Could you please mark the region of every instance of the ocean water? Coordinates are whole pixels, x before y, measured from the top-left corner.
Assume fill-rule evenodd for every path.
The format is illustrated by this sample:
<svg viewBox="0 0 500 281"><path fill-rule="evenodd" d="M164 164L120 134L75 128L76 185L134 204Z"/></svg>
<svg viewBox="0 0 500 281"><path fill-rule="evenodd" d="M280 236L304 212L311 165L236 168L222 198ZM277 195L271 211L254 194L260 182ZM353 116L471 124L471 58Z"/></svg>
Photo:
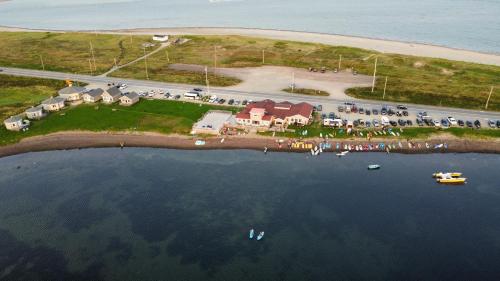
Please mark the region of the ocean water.
<svg viewBox="0 0 500 281"><path fill-rule="evenodd" d="M240 150L224 151L188 151L126 148L121 149L96 149L32 153L0 159L0 275L3 280L332 280L497 280L500 275L500 187L496 174L500 163L499 155L455 154L408 155L375 153L350 155L340 159L329 153L313 158L306 154L261 152ZM463 186L439 186L429 175L438 170L464 171L469 183ZM266 233L263 241L248 240L249 228ZM382 164L382 170L368 171L366 166L372 163Z"/></svg>
<svg viewBox="0 0 500 281"><path fill-rule="evenodd" d="M36 0L14 0L0 3L0 25L34 28L65 29L106 29L148 27L188 27L199 26L222 27L246 27L280 29L329 33L360 36L425 43L496 53L500 53L500 1L494 0L339 0L316 0L312 1L296 0L114 0L52 0L48 1Z"/></svg>

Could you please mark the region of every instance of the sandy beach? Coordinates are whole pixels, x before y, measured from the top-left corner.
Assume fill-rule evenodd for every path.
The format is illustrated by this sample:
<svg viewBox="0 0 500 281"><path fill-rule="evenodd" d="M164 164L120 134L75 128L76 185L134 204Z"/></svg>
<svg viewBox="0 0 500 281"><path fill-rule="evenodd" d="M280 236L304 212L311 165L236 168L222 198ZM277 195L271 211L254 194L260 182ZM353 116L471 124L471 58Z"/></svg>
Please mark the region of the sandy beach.
<svg viewBox="0 0 500 281"><path fill-rule="evenodd" d="M286 144L288 140L284 139L285 143L280 147L277 142L278 138L254 136L254 137L243 136L226 137L221 144L221 138L214 137L205 138L206 144L202 146L196 146L194 137L174 135L165 135L152 133L132 134L127 133L61 132L42 136L38 136L24 139L18 143L0 147L0 157L4 157L19 154L31 152L57 150L91 148L114 147L141 147L199 150L214 149L249 149L262 151L266 146L270 151L291 152L308 152L308 149L289 149ZM390 151L394 152L413 154L424 153L466 153L470 152L483 153L500 153L500 140L465 140L452 137L443 136L424 140L410 140L414 147L409 149L407 141L401 141L403 148L397 148ZM331 139L330 143L336 143L357 145L376 144L381 142L390 143L397 143L397 140L380 139L364 140L339 140ZM448 149L433 149L434 145L447 143ZM324 140L319 139L309 139L306 141L318 143ZM430 145L430 149L425 148L426 142ZM421 149L415 146L421 143ZM377 153L381 150L372 150Z"/></svg>
<svg viewBox="0 0 500 281"><path fill-rule="evenodd" d="M361 37L309 32L302 32L286 30L259 29L251 28L225 28L203 27L185 27L183 28L145 28L131 29L101 30L97 32L109 34L145 34L150 35L157 34L182 35L236 35L266 38L280 40L287 40L304 42L319 43L336 46L344 46L360 48L372 50L384 53L389 53L437 58L494 65L500 66L500 55L485 53L426 44L395 41ZM50 31L55 32L96 32L87 30L57 30L27 29L11 27L0 27L0 31L21 31L44 32Z"/></svg>

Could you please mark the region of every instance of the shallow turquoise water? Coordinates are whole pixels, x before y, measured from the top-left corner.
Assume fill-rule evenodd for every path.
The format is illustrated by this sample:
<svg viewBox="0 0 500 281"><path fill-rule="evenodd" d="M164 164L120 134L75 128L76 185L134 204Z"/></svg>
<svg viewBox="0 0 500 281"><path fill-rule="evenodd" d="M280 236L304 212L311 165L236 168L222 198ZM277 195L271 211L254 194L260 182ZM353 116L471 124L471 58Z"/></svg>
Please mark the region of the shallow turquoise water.
<svg viewBox="0 0 500 281"><path fill-rule="evenodd" d="M356 1L344 0L317 0L313 1L293 0L222 0L218 1L198 0L55 0L48 1L35 0L14 0L0 4L0 25L16 26L34 28L71 29L106 29L148 27L182 27L191 26L248 27L282 29L342 34L435 44L489 52L500 53L500 1L492 0L422 0L418 1L402 0L360 0Z"/></svg>
<svg viewBox="0 0 500 281"><path fill-rule="evenodd" d="M439 280L493 280L500 276L500 183L495 176L500 160L498 155L458 154L406 155L374 153L349 155L341 160L328 153L314 159L304 154L268 153L249 151L183 151L159 149L88 149L24 154L0 159L0 276L7 280L103 280ZM436 170L461 170L470 180L466 186L438 186L430 176ZM264 241L247 240L249 228L267 232ZM368 171L366 166L372 163L382 164L382 170Z"/></svg>

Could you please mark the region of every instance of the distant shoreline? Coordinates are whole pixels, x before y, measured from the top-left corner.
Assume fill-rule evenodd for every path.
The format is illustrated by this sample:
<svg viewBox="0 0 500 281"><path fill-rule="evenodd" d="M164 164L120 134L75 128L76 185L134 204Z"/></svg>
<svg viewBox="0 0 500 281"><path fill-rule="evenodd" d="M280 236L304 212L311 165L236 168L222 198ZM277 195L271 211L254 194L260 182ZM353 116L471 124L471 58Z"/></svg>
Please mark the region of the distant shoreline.
<svg viewBox="0 0 500 281"><path fill-rule="evenodd" d="M44 151L93 148L121 147L122 143L124 148L131 147L166 148L174 149L197 150L238 149L246 149L262 151L266 146L270 151L287 152L308 152L308 149L288 149L286 142L279 148L277 142L278 138L266 137L242 137L238 136L228 137L222 143L218 137L205 138L206 143L203 147L194 145L196 138L188 136L166 135L151 133L117 133L95 132L60 132L42 136L37 136L24 139L17 143L0 147L0 158L24 153ZM400 140L404 148L398 148L390 151L395 153L416 154L439 153L483 153L500 154L500 141L494 140L476 140L449 138L444 137L427 140L417 140L413 142L422 144L422 148L408 148L406 141ZM343 140L329 139L330 143L358 144L397 143L399 140L374 139L370 142L366 140ZM443 143L448 145L448 149L434 149L433 145ZM431 149L425 149L424 142L431 144ZM321 138L307 141L322 142ZM386 152L379 150L373 150L373 152Z"/></svg>
<svg viewBox="0 0 500 281"><path fill-rule="evenodd" d="M362 37L313 32L306 32L286 30L250 28L198 27L156 28L143 28L127 29L105 30L62 30L34 29L11 27L0 26L0 31L11 32L17 31L36 32L96 32L106 34L136 34L151 35L157 33L162 33L172 35L235 35L273 39L326 44L327 45L352 47L372 50L384 53L390 53L415 56L427 57L469 62L483 64L500 66L500 54L488 53L422 43L417 43Z"/></svg>

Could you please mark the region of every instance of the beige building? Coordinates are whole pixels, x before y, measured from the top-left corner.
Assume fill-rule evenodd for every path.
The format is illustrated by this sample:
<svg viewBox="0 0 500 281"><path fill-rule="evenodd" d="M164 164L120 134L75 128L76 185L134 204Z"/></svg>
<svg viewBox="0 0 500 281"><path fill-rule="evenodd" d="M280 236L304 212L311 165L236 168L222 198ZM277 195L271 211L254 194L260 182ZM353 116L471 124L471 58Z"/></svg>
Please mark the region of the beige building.
<svg viewBox="0 0 500 281"><path fill-rule="evenodd" d="M122 95L122 92L115 86L116 87L112 87L104 91L104 92L102 95L102 99L103 103L110 104L114 103L118 101Z"/></svg>
<svg viewBox="0 0 500 281"><path fill-rule="evenodd" d="M25 111L26 117L31 120L35 120L43 118L46 115L43 109L43 106L41 105L38 106L29 108Z"/></svg>
<svg viewBox="0 0 500 281"><path fill-rule="evenodd" d="M4 119L4 124L7 130L14 131L19 131L23 129L28 126L29 122L28 124L24 123L22 117L18 116L13 116L9 118L5 120Z"/></svg>
<svg viewBox="0 0 500 281"><path fill-rule="evenodd" d="M52 111L58 111L65 107L65 99L60 97L54 97L56 98L51 98L44 101L41 104L44 110L51 112Z"/></svg>
<svg viewBox="0 0 500 281"><path fill-rule="evenodd" d="M69 86L58 91L58 93L59 97L64 98L66 101L71 102L79 101L82 99L82 95L85 90L83 87Z"/></svg>
<svg viewBox="0 0 500 281"><path fill-rule="evenodd" d="M100 88L96 89L93 89L83 94L82 97L85 103L94 103L100 101L104 92L104 90Z"/></svg>
<svg viewBox="0 0 500 281"><path fill-rule="evenodd" d="M133 92L132 92L120 97L120 105L126 106L130 106L138 102L139 102L139 96L137 93Z"/></svg>

